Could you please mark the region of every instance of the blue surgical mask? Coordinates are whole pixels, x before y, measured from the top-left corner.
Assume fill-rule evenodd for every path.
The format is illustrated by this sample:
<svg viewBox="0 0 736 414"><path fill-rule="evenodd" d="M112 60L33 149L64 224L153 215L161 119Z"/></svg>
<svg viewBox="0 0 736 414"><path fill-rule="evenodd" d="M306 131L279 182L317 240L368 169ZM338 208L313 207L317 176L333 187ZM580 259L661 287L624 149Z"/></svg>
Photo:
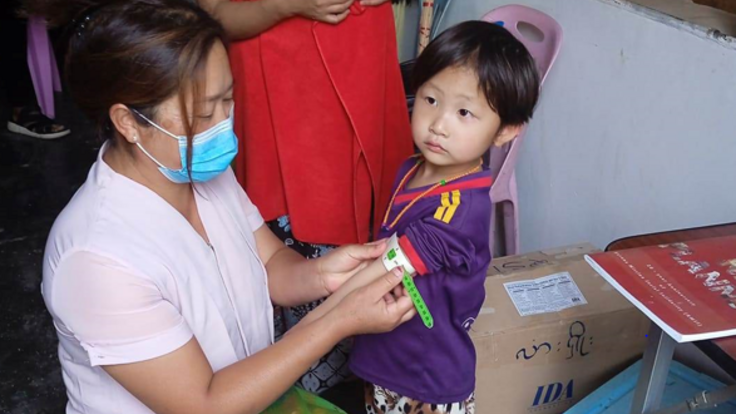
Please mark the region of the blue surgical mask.
<svg viewBox="0 0 736 414"><path fill-rule="evenodd" d="M228 118L222 121L211 128L194 136L192 141L191 182L206 182L216 177L227 170L238 151L238 141L233 128L233 112L231 108ZM170 137L178 141L182 169L176 170L166 167L144 149L138 141L136 144L144 154L157 164L161 173L173 183L186 183L190 182L187 166L187 137L174 135L138 112L133 110L151 125Z"/></svg>

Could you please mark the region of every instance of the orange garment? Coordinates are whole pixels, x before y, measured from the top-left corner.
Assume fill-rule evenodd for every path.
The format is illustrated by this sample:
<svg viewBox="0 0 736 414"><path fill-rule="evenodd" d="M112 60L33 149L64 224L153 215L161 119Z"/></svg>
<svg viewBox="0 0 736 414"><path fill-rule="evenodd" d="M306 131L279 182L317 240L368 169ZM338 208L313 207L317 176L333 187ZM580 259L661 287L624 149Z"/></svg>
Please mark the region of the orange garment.
<svg viewBox="0 0 736 414"><path fill-rule="evenodd" d="M272 220L286 214L290 216L293 234L300 241L325 244L343 244L369 241L371 212L376 229L387 205L395 174L401 164L414 150L398 61L394 23L390 1L378 7L362 7L356 2L347 18L337 26L299 18L289 19L254 38L231 43L230 60L235 83L234 95L236 103L235 127L241 143L235 166L239 181L266 220Z"/></svg>

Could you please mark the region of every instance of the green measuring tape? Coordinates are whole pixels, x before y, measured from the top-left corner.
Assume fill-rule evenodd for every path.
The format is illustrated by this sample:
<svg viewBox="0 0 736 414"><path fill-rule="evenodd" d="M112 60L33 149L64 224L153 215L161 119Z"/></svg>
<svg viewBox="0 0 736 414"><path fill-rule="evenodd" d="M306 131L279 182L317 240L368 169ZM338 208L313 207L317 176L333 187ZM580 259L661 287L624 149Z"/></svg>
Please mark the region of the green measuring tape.
<svg viewBox="0 0 736 414"><path fill-rule="evenodd" d="M431 329L434 324L433 318L428 308L416 286L411 275L405 271L402 283L410 297L422 321L427 328Z"/></svg>
<svg viewBox="0 0 736 414"><path fill-rule="evenodd" d="M430 329L434 326L433 318L417 287L414 282L410 272L415 271L409 260L405 257L398 244L397 234L394 234L389 240L389 249L385 254L383 261L385 268L389 270L397 266L401 266L404 270L404 275L402 279L402 283L413 303L424 325ZM409 267L409 271L405 270Z"/></svg>

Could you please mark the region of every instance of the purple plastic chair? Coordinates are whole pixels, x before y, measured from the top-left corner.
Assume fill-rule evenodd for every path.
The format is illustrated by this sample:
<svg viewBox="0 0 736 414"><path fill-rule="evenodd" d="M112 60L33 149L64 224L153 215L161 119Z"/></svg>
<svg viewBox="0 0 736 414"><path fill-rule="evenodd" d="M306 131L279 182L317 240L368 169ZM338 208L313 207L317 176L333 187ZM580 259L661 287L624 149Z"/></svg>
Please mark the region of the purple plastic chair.
<svg viewBox="0 0 736 414"><path fill-rule="evenodd" d="M484 16L481 20L500 24L522 42L535 60L543 83L559 52L563 38L562 28L553 18L537 10L522 5L507 5L493 10ZM494 251L497 205L501 206L503 213L503 226L506 256L519 253L519 223L517 185L515 175L515 166L521 144L526 131L526 126L514 140L500 148L492 148L490 155L490 168L495 177L490 193L494 204L493 209L490 237L491 252Z"/></svg>
<svg viewBox="0 0 736 414"><path fill-rule="evenodd" d="M30 16L27 25L27 57L29 69L33 83L38 103L43 114L50 118L55 118L54 95L54 91L61 91L61 84L57 65L53 50L48 35L46 23L43 18L36 16Z"/></svg>

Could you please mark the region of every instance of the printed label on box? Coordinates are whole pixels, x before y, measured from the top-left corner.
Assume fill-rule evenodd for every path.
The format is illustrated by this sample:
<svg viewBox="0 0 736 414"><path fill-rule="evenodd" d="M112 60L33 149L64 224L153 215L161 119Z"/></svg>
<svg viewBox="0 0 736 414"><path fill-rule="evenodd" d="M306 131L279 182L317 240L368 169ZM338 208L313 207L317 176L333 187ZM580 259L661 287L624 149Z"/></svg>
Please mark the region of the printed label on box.
<svg viewBox="0 0 736 414"><path fill-rule="evenodd" d="M555 312L576 306L588 304L569 272L562 272L536 279L504 283L504 287L515 306L520 316L526 316L545 313Z"/></svg>

